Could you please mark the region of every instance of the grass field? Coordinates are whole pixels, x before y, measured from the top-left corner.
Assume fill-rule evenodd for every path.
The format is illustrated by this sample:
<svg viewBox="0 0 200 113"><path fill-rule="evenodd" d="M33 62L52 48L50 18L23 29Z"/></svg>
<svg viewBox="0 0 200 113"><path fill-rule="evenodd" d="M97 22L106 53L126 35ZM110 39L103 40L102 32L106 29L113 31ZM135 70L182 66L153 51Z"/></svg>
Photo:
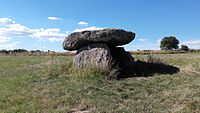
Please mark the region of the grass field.
<svg viewBox="0 0 200 113"><path fill-rule="evenodd" d="M0 56L0 112L11 113L17 112L21 113L25 112L30 113L56 113L60 112L67 113L84 113L88 112L95 113L149 113L171 112L190 113L200 113L200 53L193 53L189 54L185 53L183 54L168 54L158 55L160 54L153 55L153 58L158 59L167 64L179 68L180 71L171 75L169 74L164 74L156 73L151 76L143 77L131 77L118 80L108 80L103 76L107 72L95 70L88 70L84 72L72 68L71 63L73 56L53 56L55 57L47 56ZM148 58L148 55L134 55L136 60L141 59L145 62Z"/></svg>

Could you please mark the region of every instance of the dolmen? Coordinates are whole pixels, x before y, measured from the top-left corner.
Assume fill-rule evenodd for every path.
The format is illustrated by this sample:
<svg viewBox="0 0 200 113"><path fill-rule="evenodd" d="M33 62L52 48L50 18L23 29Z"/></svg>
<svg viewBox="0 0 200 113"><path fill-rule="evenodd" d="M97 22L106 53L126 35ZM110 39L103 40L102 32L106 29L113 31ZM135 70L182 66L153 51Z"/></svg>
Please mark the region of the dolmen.
<svg viewBox="0 0 200 113"><path fill-rule="evenodd" d="M109 76L112 77L112 76L116 77L123 76L124 72L129 72L134 70L134 59L128 51L127 53L123 47L117 47L130 43L135 37L135 33L128 31L127 31L120 29L115 29L111 28L113 29L107 29L88 31L76 32L71 34L67 37L65 39L63 43L63 48L66 50L72 51L77 50L77 53L73 60L74 65L80 68L94 67L99 68L107 68L112 69L112 70Z"/></svg>

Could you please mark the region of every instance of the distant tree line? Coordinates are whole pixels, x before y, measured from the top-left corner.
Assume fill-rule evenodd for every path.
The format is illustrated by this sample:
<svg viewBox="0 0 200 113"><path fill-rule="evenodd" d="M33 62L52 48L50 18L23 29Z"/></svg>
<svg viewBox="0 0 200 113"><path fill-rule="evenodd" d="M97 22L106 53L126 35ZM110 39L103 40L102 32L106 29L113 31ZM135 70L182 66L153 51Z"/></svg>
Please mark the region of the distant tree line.
<svg viewBox="0 0 200 113"><path fill-rule="evenodd" d="M1 51L0 49L0 53L7 54L21 53L42 53L42 51L38 50L31 50L29 51L25 49L18 49L10 50L2 49Z"/></svg>
<svg viewBox="0 0 200 113"><path fill-rule="evenodd" d="M0 50L0 55L13 56L19 55L28 56L73 56L77 54L74 52L58 52L47 50L48 51L34 50L19 49L9 50L4 49Z"/></svg>

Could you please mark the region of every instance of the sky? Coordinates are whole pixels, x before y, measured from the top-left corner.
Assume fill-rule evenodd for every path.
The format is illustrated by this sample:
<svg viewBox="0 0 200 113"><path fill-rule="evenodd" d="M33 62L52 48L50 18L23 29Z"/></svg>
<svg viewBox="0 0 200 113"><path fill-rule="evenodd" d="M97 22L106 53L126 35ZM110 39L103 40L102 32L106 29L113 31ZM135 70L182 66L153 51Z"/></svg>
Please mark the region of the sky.
<svg viewBox="0 0 200 113"><path fill-rule="evenodd" d="M63 40L71 33L86 30L96 30L104 28L117 28L122 29L136 33L135 39L130 43L124 46L126 50L159 50L160 41L163 37L170 36L175 36L180 41L180 45L183 44L188 46L193 49L200 49L200 0L0 0L0 49L12 49L21 48L29 50L35 50L37 49L46 51L48 50L61 52L64 51L62 47Z"/></svg>

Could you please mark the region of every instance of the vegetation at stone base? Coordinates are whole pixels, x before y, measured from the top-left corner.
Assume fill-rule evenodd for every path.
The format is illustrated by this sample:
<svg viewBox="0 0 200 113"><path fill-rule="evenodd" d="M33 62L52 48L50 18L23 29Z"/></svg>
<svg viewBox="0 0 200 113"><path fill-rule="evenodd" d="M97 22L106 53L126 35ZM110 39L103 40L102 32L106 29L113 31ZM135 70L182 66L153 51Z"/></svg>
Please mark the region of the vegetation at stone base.
<svg viewBox="0 0 200 113"><path fill-rule="evenodd" d="M200 53L186 53L184 54L158 54L150 56L148 55L134 55L136 61L139 60L146 62L163 62L166 64L174 66L179 68L181 71L172 75L166 74L160 74L156 73L152 76L142 77L134 77L117 80L109 80L102 76L107 73L107 70L98 70L92 69L85 71L77 70L72 67L71 62L73 57L69 56L54 56L52 59L52 56L0 56L0 112L27 112L31 113L40 112L62 112L66 113L81 112L89 112L93 113L106 112L110 113L123 112L138 112L142 113L151 112L183 112L188 113L193 112L197 113L200 112Z"/></svg>
<svg viewBox="0 0 200 113"><path fill-rule="evenodd" d="M165 37L161 40L160 45L161 50L172 50L180 48L178 47L179 41L176 37L172 36L168 36L170 37Z"/></svg>

